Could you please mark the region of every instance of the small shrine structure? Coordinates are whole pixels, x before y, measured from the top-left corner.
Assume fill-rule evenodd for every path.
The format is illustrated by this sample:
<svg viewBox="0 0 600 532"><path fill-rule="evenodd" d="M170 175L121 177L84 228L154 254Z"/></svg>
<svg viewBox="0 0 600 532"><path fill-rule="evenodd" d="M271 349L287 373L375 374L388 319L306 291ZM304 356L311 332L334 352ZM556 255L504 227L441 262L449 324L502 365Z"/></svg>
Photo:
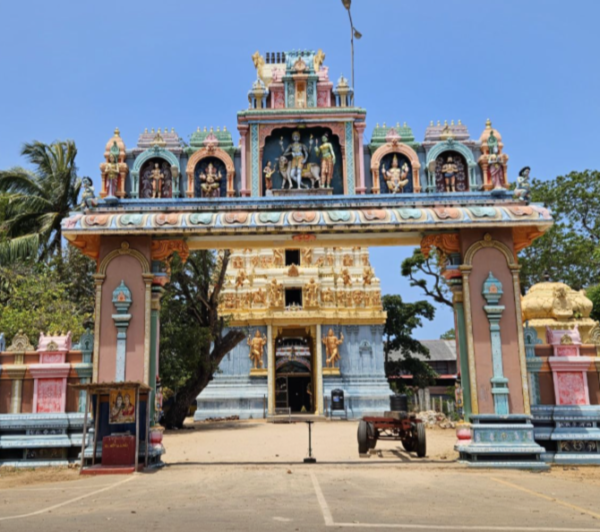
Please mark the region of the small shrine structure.
<svg viewBox="0 0 600 532"><path fill-rule="evenodd" d="M575 291L563 283L542 282L533 286L523 298L524 335L526 346L526 359L530 383L533 423L535 427L535 438L545 449L542 456L545 461L566 464L600 464L600 358L597 353L600 346L600 324L589 317L593 306L583 291Z"/></svg>

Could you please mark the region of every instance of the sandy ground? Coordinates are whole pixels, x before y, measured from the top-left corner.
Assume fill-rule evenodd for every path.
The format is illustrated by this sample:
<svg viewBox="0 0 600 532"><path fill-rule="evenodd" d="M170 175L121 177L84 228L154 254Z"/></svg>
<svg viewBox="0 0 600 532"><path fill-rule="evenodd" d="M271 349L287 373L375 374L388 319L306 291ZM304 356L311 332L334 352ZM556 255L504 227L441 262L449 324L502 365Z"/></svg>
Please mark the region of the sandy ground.
<svg viewBox="0 0 600 532"><path fill-rule="evenodd" d="M308 426L299 417L295 423L269 423L263 420L255 420L228 422L196 423L188 422L184 430L166 432L164 440L167 453L164 457L165 463L192 462L204 464L221 463L253 464L260 463L297 463L308 455ZM317 421L312 426L312 453L319 462L331 464L373 463L380 462L406 462L449 463L457 459L457 454L453 449L456 439L454 430L427 429L427 457L419 460L414 453L406 453L400 441L380 440L368 459L359 456L357 442L357 421Z"/></svg>

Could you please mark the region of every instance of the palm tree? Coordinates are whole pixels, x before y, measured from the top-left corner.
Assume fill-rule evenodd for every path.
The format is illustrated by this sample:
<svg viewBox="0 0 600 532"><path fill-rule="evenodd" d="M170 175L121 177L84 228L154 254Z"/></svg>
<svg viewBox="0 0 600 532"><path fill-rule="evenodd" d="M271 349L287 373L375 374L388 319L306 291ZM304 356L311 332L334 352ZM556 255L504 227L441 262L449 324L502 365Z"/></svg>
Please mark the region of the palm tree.
<svg viewBox="0 0 600 532"><path fill-rule="evenodd" d="M77 177L75 162L77 151L74 141L58 141L49 145L35 141L24 145L21 153L36 170L32 171L19 167L0 172L0 194L6 194L7 202L3 218L0 222L0 263L6 263L25 258L38 258L42 260L62 250L61 222L76 207L82 180Z"/></svg>

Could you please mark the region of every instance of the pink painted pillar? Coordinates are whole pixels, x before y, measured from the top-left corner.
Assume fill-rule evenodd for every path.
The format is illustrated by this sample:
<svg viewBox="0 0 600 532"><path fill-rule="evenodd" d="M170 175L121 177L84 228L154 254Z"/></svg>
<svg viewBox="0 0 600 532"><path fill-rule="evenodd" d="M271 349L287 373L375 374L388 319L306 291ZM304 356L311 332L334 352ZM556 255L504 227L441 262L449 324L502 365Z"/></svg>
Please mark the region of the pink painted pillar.
<svg viewBox="0 0 600 532"><path fill-rule="evenodd" d="M242 197L250 196L250 192L247 187L246 157L246 153L247 149L246 142L248 129L249 129L247 125L239 125L238 130L241 136L241 189L242 187L241 193Z"/></svg>
<svg viewBox="0 0 600 532"><path fill-rule="evenodd" d="M366 191L365 185L364 164L364 147L363 143L364 132L366 125L364 122L356 122L355 127L357 134L357 139L359 173L358 172L359 180L359 186L355 188L356 193L360 194L364 194Z"/></svg>

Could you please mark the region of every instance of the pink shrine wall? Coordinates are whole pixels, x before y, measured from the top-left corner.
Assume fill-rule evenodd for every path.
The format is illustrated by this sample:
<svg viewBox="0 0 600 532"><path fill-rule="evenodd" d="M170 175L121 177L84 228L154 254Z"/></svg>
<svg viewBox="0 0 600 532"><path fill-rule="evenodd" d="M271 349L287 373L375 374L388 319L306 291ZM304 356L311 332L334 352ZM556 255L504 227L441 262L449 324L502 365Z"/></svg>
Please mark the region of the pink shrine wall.
<svg viewBox="0 0 600 532"><path fill-rule="evenodd" d="M127 332L125 381L144 381L145 300L146 296L145 284L142 276L143 270L138 258L125 254L113 258L106 268L106 277L102 286L101 319L100 326L98 372L98 382L111 382L115 381L116 367L117 331L112 316L116 311L112 301L113 292L123 280L131 292L132 302L129 312L132 316ZM100 264L111 251L121 248L121 243L125 240L129 243L130 249L134 249L142 253L150 263L151 241L149 237L128 238L116 237L102 238L100 254Z"/></svg>
<svg viewBox="0 0 600 532"><path fill-rule="evenodd" d="M491 380L493 373L490 328L489 320L483 308L487 304L482 294L483 285L490 272L502 283L503 295L499 303L505 307L500 322L500 332L501 338L504 376L509 379L509 410L511 414L525 413L518 341L517 316L512 274L504 254L494 247L484 247L475 253L472 263L473 269L469 278L469 285L471 301L471 311L479 409L480 414L494 414L494 403L491 391ZM493 239L504 244L513 252L512 232L499 230L461 231L461 242L463 257L471 245L483 239L485 233L489 232Z"/></svg>

